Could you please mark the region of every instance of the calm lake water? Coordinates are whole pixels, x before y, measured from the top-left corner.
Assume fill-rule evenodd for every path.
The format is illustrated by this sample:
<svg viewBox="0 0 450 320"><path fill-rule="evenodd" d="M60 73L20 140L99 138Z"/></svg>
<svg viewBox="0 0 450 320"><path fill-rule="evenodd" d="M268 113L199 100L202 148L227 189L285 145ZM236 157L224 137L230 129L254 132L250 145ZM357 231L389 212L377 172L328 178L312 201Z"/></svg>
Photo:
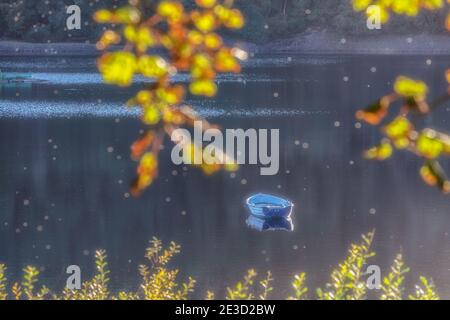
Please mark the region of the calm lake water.
<svg viewBox="0 0 450 320"><path fill-rule="evenodd" d="M376 230L374 248L378 254L372 262L386 272L396 254L401 251L412 270L409 279L416 283L419 273L433 278L443 299L450 297L450 198L423 184L417 173L421 162L409 153L398 153L389 161L381 163L363 160L360 153L381 139L376 129L363 125L360 129L353 116L356 110L391 90L393 81L399 73L420 78L431 84L431 96L437 96L445 90L444 70L450 66L450 59L440 57L256 56L248 62L242 75L224 75L219 77L220 93L215 99L188 99L200 113L223 128L280 128L280 170L277 176L260 176L258 166L242 166L235 176L226 172L208 178L196 169L174 166L170 160L170 141L161 155L162 170L158 181L138 199L128 198L128 186L134 174L135 164L129 158L129 148L142 127L136 117L136 111L126 109L123 104L142 84L142 78L133 88L120 90L103 84L96 72L94 59L86 58L0 58L1 71L25 74L42 81L27 85L3 85L0 90L0 260L8 265L10 278L16 280L26 264L42 267L42 282L54 289L65 286L65 268L71 264L81 265L84 279L93 273L93 254L96 249L106 248L112 274L112 286L116 289L135 288L139 281L137 266L145 261L143 255L149 240L155 236L166 242L174 241L182 245L182 252L171 264L180 268L182 280L191 274L198 282L195 297L203 297L207 289L215 291L219 297L223 296L225 286L240 280L248 268L256 268L261 274L270 269L276 278L274 298L284 298L290 291L290 281L295 273L306 271L311 289L324 285L333 266L343 259L350 244L372 229ZM266 192L285 196L295 203L294 217L295 231L261 233L248 228L244 222L248 214L244 202L247 196L258 192ZM450 129L450 109L444 106L427 122L437 128ZM174 79L184 83L188 77L181 75Z"/></svg>

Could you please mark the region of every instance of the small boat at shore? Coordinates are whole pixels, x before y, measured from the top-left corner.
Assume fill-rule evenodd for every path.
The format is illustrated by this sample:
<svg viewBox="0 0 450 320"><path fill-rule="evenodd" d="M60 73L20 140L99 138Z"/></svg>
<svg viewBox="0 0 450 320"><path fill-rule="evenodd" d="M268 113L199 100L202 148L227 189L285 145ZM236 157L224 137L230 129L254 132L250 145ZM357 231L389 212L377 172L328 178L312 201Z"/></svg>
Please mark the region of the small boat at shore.
<svg viewBox="0 0 450 320"><path fill-rule="evenodd" d="M250 211L250 215L247 219L246 222L249 227L259 231L276 231L278 230L293 231L294 227L290 217L294 206L292 202L286 199L272 195L259 193L248 198L246 203Z"/></svg>
<svg viewBox="0 0 450 320"><path fill-rule="evenodd" d="M279 197L271 195L259 193L248 198L246 202L249 209L252 215L256 217L264 219L267 218L272 218L276 217L280 218L287 218L291 215L293 206L294 206L292 202L286 199Z"/></svg>

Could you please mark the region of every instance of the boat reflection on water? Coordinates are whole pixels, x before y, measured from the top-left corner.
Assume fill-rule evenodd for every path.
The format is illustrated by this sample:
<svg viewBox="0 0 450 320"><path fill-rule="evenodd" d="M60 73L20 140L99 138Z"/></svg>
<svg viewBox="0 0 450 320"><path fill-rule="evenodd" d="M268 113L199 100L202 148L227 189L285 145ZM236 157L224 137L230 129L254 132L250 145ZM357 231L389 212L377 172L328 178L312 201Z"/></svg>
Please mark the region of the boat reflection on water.
<svg viewBox="0 0 450 320"><path fill-rule="evenodd" d="M289 218L278 217L266 218L261 218L251 215L247 218L246 222L248 226L259 231L276 231L278 230L293 231L294 227L291 219Z"/></svg>
<svg viewBox="0 0 450 320"><path fill-rule="evenodd" d="M247 198L247 205L250 211L250 215L246 221L248 226L259 231L280 230L293 231L294 227L290 217L292 212L293 204L291 201L273 195L261 194L257 194Z"/></svg>

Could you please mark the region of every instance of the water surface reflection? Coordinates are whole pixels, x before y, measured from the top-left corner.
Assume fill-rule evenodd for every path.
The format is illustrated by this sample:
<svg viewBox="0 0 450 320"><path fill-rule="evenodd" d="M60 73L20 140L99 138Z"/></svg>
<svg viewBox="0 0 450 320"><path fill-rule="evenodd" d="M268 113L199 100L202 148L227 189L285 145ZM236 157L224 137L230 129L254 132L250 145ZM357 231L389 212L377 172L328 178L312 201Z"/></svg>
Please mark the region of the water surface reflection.
<svg viewBox="0 0 450 320"><path fill-rule="evenodd" d="M166 142L161 161L165 165L156 183L139 199L128 198L128 186L136 166L128 157L130 144L138 135L141 128L135 112L124 109L121 104L137 87L121 91L98 82L71 81L71 74L29 86L3 86L0 108L0 261L7 262L11 275L19 275L22 267L30 263L43 267L44 282L55 288L65 285L65 267L70 264L79 264L87 277L93 271L92 256L95 248L107 249L112 273L112 283L115 288L134 287L139 280L136 266L143 261L144 250L152 236L180 243L184 249L173 265L179 266L183 276L191 275L198 279L197 297L203 297L207 288L224 295L224 285L232 283L250 267L260 271L273 270L277 286L276 297L284 297L290 289L289 282L295 272L306 271L311 288L322 285L328 278L331 267L343 258L350 243L358 239L361 233L376 229L376 260L383 270L389 266L397 252L402 252L415 277L420 273L433 277L443 298L450 298L450 237L450 203L448 198L423 184L417 174L420 163L416 158L402 152L386 163L369 162L361 159L361 151L377 142L379 135L371 128L355 126L354 111L370 100L389 91L395 76L400 73L418 76L433 85L431 94L435 96L446 87L441 75L450 62L442 58L435 58L431 66L426 65L425 58L324 57L323 63L318 59L277 57L276 63L256 63L248 65L243 76L221 82L219 97L207 101L189 98L202 114L225 128L279 128L281 140L280 171L277 176L260 176L258 166L242 166L238 174L221 173L213 177L206 177L195 169L173 166L170 160L170 143ZM293 233L278 232L261 233L246 227L247 213L244 202L247 196L257 191L283 195L295 203L294 222L296 227ZM449 128L447 110L444 106L430 121L438 128ZM71 67L65 72L92 73L93 62L84 67L69 61ZM43 65L21 61L16 70L23 73L26 65L36 72L43 72ZM0 61L0 66L14 72L17 61ZM62 72L57 67L51 72Z"/></svg>

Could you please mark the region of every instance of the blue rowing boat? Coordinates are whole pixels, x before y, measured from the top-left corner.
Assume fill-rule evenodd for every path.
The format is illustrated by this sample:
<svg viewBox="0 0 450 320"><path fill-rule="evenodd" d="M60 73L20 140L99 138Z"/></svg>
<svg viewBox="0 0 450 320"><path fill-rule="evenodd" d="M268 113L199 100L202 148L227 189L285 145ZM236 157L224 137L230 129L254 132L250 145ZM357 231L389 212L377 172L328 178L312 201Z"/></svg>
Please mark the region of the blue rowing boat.
<svg viewBox="0 0 450 320"><path fill-rule="evenodd" d="M248 198L246 202L252 216L264 219L267 218L272 218L276 217L280 218L287 218L291 215L292 209L294 205L291 201L276 196L265 194L260 193L252 196Z"/></svg>

